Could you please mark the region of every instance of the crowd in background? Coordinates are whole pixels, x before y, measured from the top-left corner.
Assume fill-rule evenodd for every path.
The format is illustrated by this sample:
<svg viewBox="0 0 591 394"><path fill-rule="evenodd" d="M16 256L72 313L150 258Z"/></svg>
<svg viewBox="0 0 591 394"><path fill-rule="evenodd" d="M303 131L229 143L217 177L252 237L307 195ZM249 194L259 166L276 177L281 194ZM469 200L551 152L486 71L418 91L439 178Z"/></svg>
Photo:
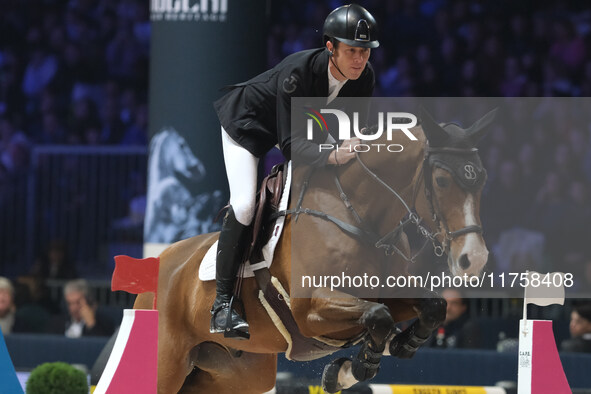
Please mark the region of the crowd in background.
<svg viewBox="0 0 591 394"><path fill-rule="evenodd" d="M380 48L373 51L370 60L377 74L376 96L468 96L588 96L591 91L591 66L590 49L591 8L584 3L573 1L486 1L476 2L464 0L407 0L391 1L369 0L359 2L372 12L378 23ZM330 11L343 3L339 1L329 0L321 2L286 0L280 6L272 7L272 21L268 44L268 65L272 66L289 54L299 50L321 46L323 20Z"/></svg>
<svg viewBox="0 0 591 394"><path fill-rule="evenodd" d="M22 212L29 192L27 184L33 159L32 150L39 146L109 146L113 147L138 146L147 149L148 137L148 85L150 34L149 1L144 0L8 0L0 2L0 229L12 229L0 245L7 253L1 253L0 275L7 264L17 262L26 266L20 273L29 269L33 261L24 262L20 234L24 235L27 215ZM69 192L71 205L53 213L38 203L36 215L53 230L55 238L63 237L64 230L54 230L59 224L50 224L56 216L65 217L64 212L74 212L93 196L83 194ZM86 174L75 173L74 168L56 180L55 168L41 168L46 162L35 166L38 175L58 189L67 192L71 187L85 181ZM35 250L35 258L39 259L51 240L39 240L37 245L28 245ZM76 245L68 244L70 255L79 256ZM85 165L73 159L65 165L72 167ZM45 202L49 196L37 196Z"/></svg>
<svg viewBox="0 0 591 394"><path fill-rule="evenodd" d="M28 165L30 147L34 144L102 144L147 145L147 91L150 35L149 2L139 0L88 0L68 1L8 0L0 2L0 185L8 178L22 176Z"/></svg>
<svg viewBox="0 0 591 394"><path fill-rule="evenodd" d="M5 0L0 3L0 200L13 183L22 179L29 165L31 147L37 144L104 145L147 145L147 104L150 27L148 0ZM591 7L584 2L552 0L533 1L404 0L392 1L358 1L376 16L380 32L380 47L372 52L370 60L377 74L375 96L527 96L587 97L591 95ZM589 225L591 221L591 123L557 123L555 129L534 124L520 130L495 129L479 147L489 175L488 184L483 195L481 215L488 245L504 245L503 233L517 225L526 229L516 235L538 245L536 233L543 237L545 267L573 273L591 284L591 249ZM271 2L267 61L269 68L294 51L321 46L321 26L327 13L343 3L335 0L313 1L284 0ZM539 258L530 249L516 255L511 267L527 267L527 260ZM490 264L503 265L493 259Z"/></svg>

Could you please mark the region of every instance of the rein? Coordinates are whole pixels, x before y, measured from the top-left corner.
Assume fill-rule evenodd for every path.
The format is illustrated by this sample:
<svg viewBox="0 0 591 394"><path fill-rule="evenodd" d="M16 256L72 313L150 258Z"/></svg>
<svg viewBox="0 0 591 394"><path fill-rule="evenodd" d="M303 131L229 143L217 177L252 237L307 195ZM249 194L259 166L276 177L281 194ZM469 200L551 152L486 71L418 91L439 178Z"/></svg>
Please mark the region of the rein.
<svg viewBox="0 0 591 394"><path fill-rule="evenodd" d="M346 222L320 211L302 207L303 198L307 190L313 169L309 169L304 178L304 182L295 208L277 212L271 217L274 219L280 216L295 215L296 223L300 214L310 215L333 223L344 232L372 245L378 249L382 248L387 256L396 253L408 262L414 263L416 258L423 250L429 241L432 245L435 255L440 257L449 250L450 241L458 237L473 232L482 233L482 228L474 224L455 231L450 231L445 220L436 214L439 210L437 199L433 198L434 194L432 180L432 166L429 162L429 156L436 153L473 154L477 152L477 148L431 148L427 145L425 149L425 153L422 166L420 171L423 177L425 195L429 205L433 220L442 231L434 233L424 226L415 209L410 207L398 192L384 181L364 163L357 152L356 159L367 174L401 202L407 212L404 219L391 231L385 235L381 236L372 231L366 229L362 219L352 205L342 187L336 171L334 179L341 199L346 207L351 213L357 222L357 226ZM408 257L395 245L407 224L413 224L425 239L424 244L414 256ZM443 246L438 244L437 235L444 235ZM413 203L416 199L419 184L417 184L413 193Z"/></svg>
<svg viewBox="0 0 591 394"><path fill-rule="evenodd" d="M455 148L449 147L435 148L429 147L427 142L421 171L423 177L425 196L428 203L433 220L440 230L443 226L443 231L434 233L421 224L422 220L417 214L415 208L411 209L401 196L390 186L385 182L362 161L358 153L355 155L358 161L367 174L383 186L388 192L392 194L402 203L408 214L408 219L402 222L393 230L380 240L376 247L382 247L386 248L386 254L391 254L392 247L409 262L414 262L414 260L422 251L428 241L431 241L436 256L440 257L449 251L450 243L456 238L466 234L474 232L479 233L483 232L482 227L477 225L470 225L455 231L450 231L446 221L437 214L440 210L434 195L432 179L432 165L429 160L432 154L445 153L459 155L470 155L478 152L478 148ZM394 242L388 243L382 242L387 239L391 239L390 235L401 230L407 223L411 223L415 225L419 233L427 239L415 256L408 258L402 254L394 244ZM437 235L444 234L444 239L443 246L437 245ZM413 202L415 201L418 191L418 183L413 194Z"/></svg>

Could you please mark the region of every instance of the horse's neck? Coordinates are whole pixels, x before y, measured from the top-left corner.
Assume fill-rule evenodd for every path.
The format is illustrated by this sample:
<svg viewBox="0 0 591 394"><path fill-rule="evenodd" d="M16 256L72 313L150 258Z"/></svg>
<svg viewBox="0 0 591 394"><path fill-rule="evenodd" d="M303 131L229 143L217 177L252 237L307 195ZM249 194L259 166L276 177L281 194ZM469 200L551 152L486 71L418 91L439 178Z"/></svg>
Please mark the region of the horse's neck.
<svg viewBox="0 0 591 394"><path fill-rule="evenodd" d="M357 160L348 167L342 170L340 177L345 192L349 197L356 208L363 212L364 220L372 224L380 233L391 230L392 223L397 223L408 212L402 202L369 174ZM386 184L396 191L409 207L413 208L415 204L414 199L420 195L424 194L422 174L423 157L424 151L422 141L407 145L404 151L399 153L385 152L374 154L365 153L359 155L359 159Z"/></svg>

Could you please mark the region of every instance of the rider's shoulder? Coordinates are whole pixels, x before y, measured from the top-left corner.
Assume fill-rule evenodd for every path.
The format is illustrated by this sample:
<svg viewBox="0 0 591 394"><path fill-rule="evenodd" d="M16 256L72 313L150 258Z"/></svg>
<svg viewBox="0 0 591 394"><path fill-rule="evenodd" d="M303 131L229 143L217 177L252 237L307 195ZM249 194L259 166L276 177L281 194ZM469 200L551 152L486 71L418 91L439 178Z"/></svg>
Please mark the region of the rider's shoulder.
<svg viewBox="0 0 591 394"><path fill-rule="evenodd" d="M318 63L327 63L326 49L322 48L313 49L303 50L289 55L276 65L275 68L285 70L292 70L304 73L316 67Z"/></svg>

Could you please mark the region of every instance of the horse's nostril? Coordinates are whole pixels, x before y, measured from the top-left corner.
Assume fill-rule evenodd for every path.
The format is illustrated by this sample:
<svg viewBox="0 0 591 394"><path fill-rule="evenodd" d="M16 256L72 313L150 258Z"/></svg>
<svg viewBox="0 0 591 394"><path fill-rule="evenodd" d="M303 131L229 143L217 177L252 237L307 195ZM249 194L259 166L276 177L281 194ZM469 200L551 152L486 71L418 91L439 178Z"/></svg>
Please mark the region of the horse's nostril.
<svg viewBox="0 0 591 394"><path fill-rule="evenodd" d="M460 267L464 270L468 269L470 267L471 263L469 259L468 258L467 254L463 254L460 256L459 263Z"/></svg>

